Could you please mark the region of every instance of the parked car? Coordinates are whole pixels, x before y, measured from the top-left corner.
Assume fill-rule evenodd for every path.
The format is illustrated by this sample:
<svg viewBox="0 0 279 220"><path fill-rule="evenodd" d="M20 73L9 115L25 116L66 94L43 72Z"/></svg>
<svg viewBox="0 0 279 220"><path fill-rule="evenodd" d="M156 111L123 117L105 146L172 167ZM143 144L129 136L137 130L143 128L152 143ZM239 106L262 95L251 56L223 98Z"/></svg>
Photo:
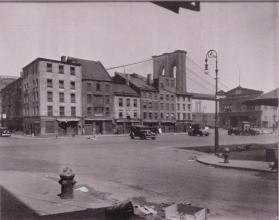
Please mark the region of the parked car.
<svg viewBox="0 0 279 220"><path fill-rule="evenodd" d="M241 127L232 127L228 129L228 135L233 135L231 134L238 135L258 135L260 134L260 130L256 128L251 127L251 124L249 122L243 121L240 126Z"/></svg>
<svg viewBox="0 0 279 220"><path fill-rule="evenodd" d="M133 139L136 137L139 137L141 139L148 139L148 138L152 139L156 139L156 135L155 132L152 131L151 128L144 126L132 126L131 129L130 134L130 138Z"/></svg>
<svg viewBox="0 0 279 220"><path fill-rule="evenodd" d="M0 136L3 137L10 137L11 135L11 133L8 128L4 127L0 127Z"/></svg>
<svg viewBox="0 0 279 220"><path fill-rule="evenodd" d="M193 124L190 128L188 132L188 135L191 136L198 136L196 135L203 136L208 136L209 134L208 127L202 127L201 125L197 124Z"/></svg>

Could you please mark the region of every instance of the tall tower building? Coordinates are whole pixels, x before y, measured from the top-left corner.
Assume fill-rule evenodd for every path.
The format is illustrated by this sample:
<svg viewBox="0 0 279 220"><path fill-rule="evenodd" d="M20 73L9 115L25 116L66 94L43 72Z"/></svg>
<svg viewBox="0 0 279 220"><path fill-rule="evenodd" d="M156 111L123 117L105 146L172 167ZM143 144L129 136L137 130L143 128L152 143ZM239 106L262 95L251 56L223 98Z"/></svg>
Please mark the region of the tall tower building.
<svg viewBox="0 0 279 220"><path fill-rule="evenodd" d="M162 89L166 89L172 92L179 93L184 93L187 91L186 84L186 54L187 52L182 50L178 50L171 53L165 53L161 55L155 56L153 56L153 77L155 85L159 90Z"/></svg>

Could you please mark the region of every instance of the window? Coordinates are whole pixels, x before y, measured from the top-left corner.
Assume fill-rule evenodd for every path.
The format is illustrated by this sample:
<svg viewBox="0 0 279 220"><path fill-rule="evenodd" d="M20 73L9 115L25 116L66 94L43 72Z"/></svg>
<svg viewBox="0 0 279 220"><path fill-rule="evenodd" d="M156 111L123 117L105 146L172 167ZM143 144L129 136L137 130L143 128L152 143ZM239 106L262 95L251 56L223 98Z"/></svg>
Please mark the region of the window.
<svg viewBox="0 0 279 220"><path fill-rule="evenodd" d="M192 101L191 100L189 96L188 98L188 102ZM185 99L185 98L184 97L184 99Z"/></svg>
<svg viewBox="0 0 279 220"><path fill-rule="evenodd" d="M164 103L160 103L160 109L163 110L164 108Z"/></svg>
<svg viewBox="0 0 279 220"><path fill-rule="evenodd" d="M59 109L59 115L61 116L65 116L65 107L64 106L60 106Z"/></svg>
<svg viewBox="0 0 279 220"><path fill-rule="evenodd" d="M119 118L123 118L123 111L119 111L119 115L118 113Z"/></svg>
<svg viewBox="0 0 279 220"><path fill-rule="evenodd" d="M103 114L104 108L102 107L94 107L94 112L97 114Z"/></svg>
<svg viewBox="0 0 279 220"><path fill-rule="evenodd" d="M147 117L147 113L145 111L143 114L143 118L146 119Z"/></svg>
<svg viewBox="0 0 279 220"><path fill-rule="evenodd" d="M188 104L188 111L191 111L191 104Z"/></svg>
<svg viewBox="0 0 279 220"><path fill-rule="evenodd" d="M59 80L59 87L60 89L64 89L64 81L63 80Z"/></svg>
<svg viewBox="0 0 279 220"><path fill-rule="evenodd" d="M184 103L183 105L183 109L185 112L186 108L186 105Z"/></svg>
<svg viewBox="0 0 279 220"><path fill-rule="evenodd" d="M165 69L163 68L161 73L163 77L164 75L165 77Z"/></svg>
<svg viewBox="0 0 279 220"><path fill-rule="evenodd" d="M105 104L109 104L110 102L110 96L106 95L105 98Z"/></svg>
<svg viewBox="0 0 279 220"><path fill-rule="evenodd" d="M134 118L137 118L137 111L134 111L134 115L133 113Z"/></svg>
<svg viewBox="0 0 279 220"><path fill-rule="evenodd" d="M177 113L177 120L180 120L180 113Z"/></svg>
<svg viewBox="0 0 279 220"><path fill-rule="evenodd" d="M171 95L171 101L174 101L174 95Z"/></svg>
<svg viewBox="0 0 279 220"><path fill-rule="evenodd" d="M118 100L119 104L118 102L119 107L123 107L123 98L119 98Z"/></svg>
<svg viewBox="0 0 279 220"><path fill-rule="evenodd" d="M188 113L188 120L191 120L191 113Z"/></svg>
<svg viewBox="0 0 279 220"><path fill-rule="evenodd" d="M92 95L91 94L87 94L87 103L91 103L92 101Z"/></svg>
<svg viewBox="0 0 279 220"><path fill-rule="evenodd" d="M47 72L52 72L52 64L51 63L47 63Z"/></svg>
<svg viewBox="0 0 279 220"><path fill-rule="evenodd" d="M47 124L45 124L46 126L45 132L48 133L54 133L55 131L55 125L54 121L48 121L44 122Z"/></svg>
<svg viewBox="0 0 279 220"><path fill-rule="evenodd" d="M47 101L49 102L53 102L53 93L51 92L47 92Z"/></svg>
<svg viewBox="0 0 279 220"><path fill-rule="evenodd" d="M64 100L64 94L65 93L61 92L59 94L59 102L62 102L63 104Z"/></svg>
<svg viewBox="0 0 279 220"><path fill-rule="evenodd" d="M149 109L152 109L152 102L150 102L148 103Z"/></svg>
<svg viewBox="0 0 279 220"><path fill-rule="evenodd" d="M53 83L52 79L47 79L47 87L49 88L53 88Z"/></svg>
<svg viewBox="0 0 279 220"><path fill-rule="evenodd" d="M147 103L145 101L143 104L143 109L147 109Z"/></svg>
<svg viewBox="0 0 279 220"><path fill-rule="evenodd" d="M160 100L164 100L164 94L160 94Z"/></svg>
<svg viewBox="0 0 279 220"><path fill-rule="evenodd" d="M149 119L152 119L152 112L149 112Z"/></svg>
<svg viewBox="0 0 279 220"><path fill-rule="evenodd" d="M133 102L133 106L136 107L137 107L137 99L134 99Z"/></svg>
<svg viewBox="0 0 279 220"><path fill-rule="evenodd" d="M71 116L76 116L76 107L71 107Z"/></svg>
<svg viewBox="0 0 279 220"><path fill-rule="evenodd" d="M108 84L105 85L105 89L108 93L110 90L110 85Z"/></svg>
<svg viewBox="0 0 279 220"><path fill-rule="evenodd" d="M74 91L75 87L75 83L76 82L72 81L70 83L70 89L73 89Z"/></svg>
<svg viewBox="0 0 279 220"><path fill-rule="evenodd" d="M75 75L75 67L70 67L70 73L71 75Z"/></svg>
<svg viewBox="0 0 279 220"><path fill-rule="evenodd" d="M129 107L130 107L130 98L127 98L126 101L126 106Z"/></svg>
<svg viewBox="0 0 279 220"><path fill-rule="evenodd" d="M92 113L92 108L91 107L87 107L87 115L89 115L89 117Z"/></svg>
<svg viewBox="0 0 279 220"><path fill-rule="evenodd" d="M186 113L183 113L183 120L186 120Z"/></svg>
<svg viewBox="0 0 279 220"><path fill-rule="evenodd" d="M59 72L60 74L64 74L64 66L63 65L59 65Z"/></svg>
<svg viewBox="0 0 279 220"><path fill-rule="evenodd" d="M169 81L171 82L171 87L174 87L174 80Z"/></svg>
<svg viewBox="0 0 279 220"><path fill-rule="evenodd" d="M172 102L171 106L171 110L174 111L174 104Z"/></svg>
<svg viewBox="0 0 279 220"><path fill-rule="evenodd" d="M157 121L158 117L158 113L154 113L154 119L156 119Z"/></svg>
<svg viewBox="0 0 279 220"><path fill-rule="evenodd" d="M96 85L96 90L99 91L101 90L101 86L98 82Z"/></svg>
<svg viewBox="0 0 279 220"><path fill-rule="evenodd" d="M166 98L167 102L169 99L169 95L167 93Z"/></svg>
<svg viewBox="0 0 279 220"><path fill-rule="evenodd" d="M71 103L75 103L76 101L75 94L73 93L72 92L70 96L71 98Z"/></svg>
<svg viewBox="0 0 279 220"><path fill-rule="evenodd" d="M160 116L161 116L161 119L164 119L164 114L162 112Z"/></svg>
<svg viewBox="0 0 279 220"><path fill-rule="evenodd" d="M53 106L47 106L47 111L48 109L47 115L49 116L53 116Z"/></svg>
<svg viewBox="0 0 279 220"><path fill-rule="evenodd" d="M169 118L169 114L167 112L166 117L167 121Z"/></svg>
<svg viewBox="0 0 279 220"><path fill-rule="evenodd" d="M173 76L175 79L177 74L177 70L176 66L173 66Z"/></svg>
<svg viewBox="0 0 279 220"><path fill-rule="evenodd" d="M107 107L105 109L105 115L108 116L110 115L110 109L111 108Z"/></svg>
<svg viewBox="0 0 279 220"><path fill-rule="evenodd" d="M91 83L87 83L87 90L90 91L92 90L92 86Z"/></svg>
<svg viewBox="0 0 279 220"><path fill-rule="evenodd" d="M180 110L180 104L178 102L177 106L177 110Z"/></svg>
<svg viewBox="0 0 279 220"><path fill-rule="evenodd" d="M150 92L149 94L149 98L152 99L152 93Z"/></svg>
<svg viewBox="0 0 279 220"><path fill-rule="evenodd" d="M39 87L39 83L37 78L35 82L37 83L35 83L35 87L38 88Z"/></svg>
<svg viewBox="0 0 279 220"><path fill-rule="evenodd" d="M166 103L166 110L169 110L169 103Z"/></svg>

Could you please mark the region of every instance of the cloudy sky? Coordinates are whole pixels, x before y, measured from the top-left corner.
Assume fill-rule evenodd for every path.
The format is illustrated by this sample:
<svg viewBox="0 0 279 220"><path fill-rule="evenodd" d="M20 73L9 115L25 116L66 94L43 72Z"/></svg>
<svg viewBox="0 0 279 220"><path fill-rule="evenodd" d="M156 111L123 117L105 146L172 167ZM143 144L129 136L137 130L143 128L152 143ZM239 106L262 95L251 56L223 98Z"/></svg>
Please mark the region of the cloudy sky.
<svg viewBox="0 0 279 220"><path fill-rule="evenodd" d="M18 76L22 67L37 57L42 57L54 59L59 59L61 55L73 56L88 59L99 60L107 67L121 65L151 58L151 56L180 49L187 51L187 55L195 72L202 75L202 71L206 52L210 49L215 49L218 53L220 79L224 86L223 89L231 89L239 84L239 74L241 86L268 91L278 86L279 65L278 61L279 17L279 3L272 2L266 3L201 3L201 11L197 12L183 9L177 14L147 2L139 3L132 3L0 3L0 74ZM208 64L212 75L214 75L214 65L213 61ZM147 62L144 68L151 67Z"/></svg>

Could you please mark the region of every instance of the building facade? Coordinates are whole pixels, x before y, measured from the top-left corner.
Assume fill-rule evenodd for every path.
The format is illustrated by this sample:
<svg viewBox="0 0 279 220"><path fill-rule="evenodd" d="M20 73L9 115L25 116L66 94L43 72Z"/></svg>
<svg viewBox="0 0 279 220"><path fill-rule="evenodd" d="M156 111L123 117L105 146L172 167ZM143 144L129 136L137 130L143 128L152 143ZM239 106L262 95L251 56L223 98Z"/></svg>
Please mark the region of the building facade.
<svg viewBox="0 0 279 220"><path fill-rule="evenodd" d="M89 135L94 134L100 134L113 133L113 84L112 80L110 76L104 67L101 62L97 61L87 60L78 58L68 57L68 59L77 63L81 65L82 69L82 82L81 86L82 90L82 114L83 122L82 126L83 134Z"/></svg>
<svg viewBox="0 0 279 220"><path fill-rule="evenodd" d="M22 125L23 113L22 102L23 98L22 87L22 78L18 78L18 79L12 82L2 89L1 93L2 97L2 113L5 117L2 120L2 126L7 127L11 130L22 131Z"/></svg>
<svg viewBox="0 0 279 220"><path fill-rule="evenodd" d="M115 129L114 127L114 133L127 133L129 132L132 125L136 125L141 123L140 119L141 115L140 110L140 95L126 84L119 84L115 83L113 86L114 96L114 112L113 116Z"/></svg>
<svg viewBox="0 0 279 220"><path fill-rule="evenodd" d="M239 86L225 93L225 97L220 100L220 120L219 122L221 127L227 128L232 127L239 127L242 121L247 121L251 123L251 125L259 127L272 127L278 125L277 111L277 107L265 106L260 106L246 105L242 103L248 100L253 99L259 96L263 93L262 91L245 88Z"/></svg>
<svg viewBox="0 0 279 220"><path fill-rule="evenodd" d="M2 91L3 88L7 86L7 85L11 83L17 79L17 77L5 76L0 76L0 125L3 126L5 125L2 123L2 119L6 117L5 113L3 116L2 108L3 104L2 103L2 98L3 96L1 95Z"/></svg>
<svg viewBox="0 0 279 220"><path fill-rule="evenodd" d="M23 129L27 134L42 135L72 135L81 133L81 66L77 63L66 61L65 57L61 57L61 61L42 58L38 58L23 68L22 79L23 101Z"/></svg>

